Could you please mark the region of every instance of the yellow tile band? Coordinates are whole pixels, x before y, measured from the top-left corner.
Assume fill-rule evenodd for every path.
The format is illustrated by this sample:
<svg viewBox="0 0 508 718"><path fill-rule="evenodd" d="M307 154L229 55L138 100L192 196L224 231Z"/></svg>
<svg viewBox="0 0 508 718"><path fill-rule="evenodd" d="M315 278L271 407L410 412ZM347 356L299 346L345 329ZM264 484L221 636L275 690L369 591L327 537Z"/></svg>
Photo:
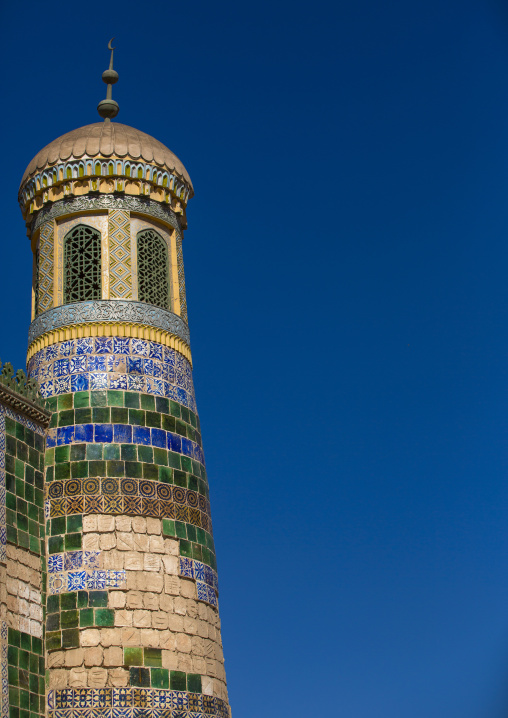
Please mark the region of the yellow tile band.
<svg viewBox="0 0 508 718"><path fill-rule="evenodd" d="M27 362L39 351L44 348L60 342L73 339L93 337L118 337L137 338L159 343L179 352L192 364L190 347L178 337L171 333L145 325L129 323L97 323L77 324L52 330L43 334L33 341L27 351Z"/></svg>

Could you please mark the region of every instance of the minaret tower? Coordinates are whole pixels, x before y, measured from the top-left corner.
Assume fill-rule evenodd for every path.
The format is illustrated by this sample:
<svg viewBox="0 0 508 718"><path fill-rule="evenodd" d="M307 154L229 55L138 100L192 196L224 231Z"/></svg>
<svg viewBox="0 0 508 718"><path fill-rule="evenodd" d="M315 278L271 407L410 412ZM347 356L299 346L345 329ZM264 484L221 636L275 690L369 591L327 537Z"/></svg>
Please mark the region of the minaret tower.
<svg viewBox="0 0 508 718"><path fill-rule="evenodd" d="M194 195L191 180L181 161L159 141L131 127L111 121L120 110L112 97L112 85L119 80L112 61L103 75L108 97L97 106L103 121L76 129L51 142L32 159L20 183L19 198L34 256L32 316L27 359L29 376L36 379L53 415L46 437L44 490L46 525L46 552L44 570L46 697L48 718L174 718L229 717L218 608L218 584L207 479L193 384L182 249L187 201Z"/></svg>

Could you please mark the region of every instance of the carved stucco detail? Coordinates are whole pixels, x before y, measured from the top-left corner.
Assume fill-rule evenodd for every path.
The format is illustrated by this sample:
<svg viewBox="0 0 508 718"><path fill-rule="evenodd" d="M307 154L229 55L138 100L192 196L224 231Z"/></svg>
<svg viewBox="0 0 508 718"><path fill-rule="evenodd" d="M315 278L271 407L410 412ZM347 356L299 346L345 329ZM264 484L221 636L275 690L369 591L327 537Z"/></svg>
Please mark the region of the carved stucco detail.
<svg viewBox="0 0 508 718"><path fill-rule="evenodd" d="M74 324L82 324L102 322L125 322L146 325L174 334L190 346L190 337L188 325L177 315L164 309L140 302L117 300L102 300L94 301L80 302L51 309L37 317L30 326L29 333L29 345L41 335L49 331Z"/></svg>
<svg viewBox="0 0 508 718"><path fill-rule="evenodd" d="M122 196L109 194L94 196L85 196L59 200L50 205L39 210L32 226L32 232L36 230L42 223L63 215L99 209L124 210L152 216L169 224L179 232L180 228L178 220L175 214L170 208L152 200L129 196Z"/></svg>

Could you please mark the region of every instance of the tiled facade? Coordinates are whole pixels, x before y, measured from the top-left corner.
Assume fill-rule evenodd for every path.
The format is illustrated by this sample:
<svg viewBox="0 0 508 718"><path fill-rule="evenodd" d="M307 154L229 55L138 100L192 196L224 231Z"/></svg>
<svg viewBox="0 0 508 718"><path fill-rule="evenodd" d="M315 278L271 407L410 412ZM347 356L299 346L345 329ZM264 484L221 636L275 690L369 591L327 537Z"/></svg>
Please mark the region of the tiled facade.
<svg viewBox="0 0 508 718"><path fill-rule="evenodd" d="M0 718L182 718L230 717L218 610L219 588L207 476L193 382L182 247L186 203L193 189L183 165L160 143L130 128L101 124L79 129L79 158L73 157L72 132L67 137L63 164L59 142L41 151L26 171L19 197L35 257L33 321L29 330L28 372L46 403L39 422L0 403L0 664L2 683ZM100 236L100 251L78 266L82 243L73 245L76 258L70 267L67 240L81 226L81 236ZM160 294L149 291L150 253L137 257L137 240L146 235L159 247L157 270ZM79 285L69 288L69 279L97 260L95 266L93 297L81 300Z"/></svg>

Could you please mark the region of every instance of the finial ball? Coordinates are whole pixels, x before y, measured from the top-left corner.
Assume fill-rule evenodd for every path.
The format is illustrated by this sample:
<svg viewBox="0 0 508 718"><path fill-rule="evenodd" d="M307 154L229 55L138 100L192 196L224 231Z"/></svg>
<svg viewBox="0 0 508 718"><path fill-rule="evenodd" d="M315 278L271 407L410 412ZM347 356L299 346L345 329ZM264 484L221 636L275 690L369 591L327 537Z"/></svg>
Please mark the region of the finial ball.
<svg viewBox="0 0 508 718"><path fill-rule="evenodd" d="M114 70L110 69L103 71L102 78L103 82L107 84L114 84L118 81L119 77L118 73Z"/></svg>
<svg viewBox="0 0 508 718"><path fill-rule="evenodd" d="M101 117L110 119L116 117L119 111L119 106L117 102L111 99L105 99L99 103L97 108L98 112Z"/></svg>

